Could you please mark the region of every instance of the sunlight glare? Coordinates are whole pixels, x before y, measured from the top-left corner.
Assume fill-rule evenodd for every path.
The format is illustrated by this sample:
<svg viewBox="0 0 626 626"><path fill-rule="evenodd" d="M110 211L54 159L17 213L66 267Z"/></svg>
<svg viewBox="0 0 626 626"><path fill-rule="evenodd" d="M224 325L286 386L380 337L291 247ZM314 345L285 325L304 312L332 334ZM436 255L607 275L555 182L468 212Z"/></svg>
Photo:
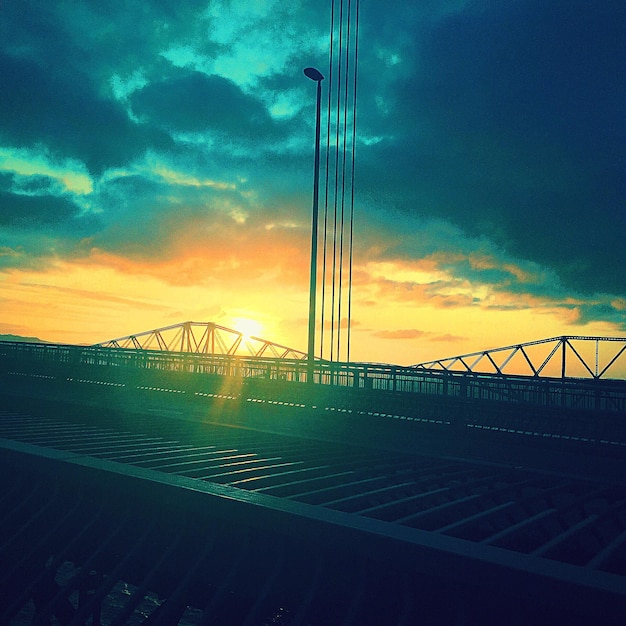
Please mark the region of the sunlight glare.
<svg viewBox="0 0 626 626"><path fill-rule="evenodd" d="M262 332L263 328L261 323L255 320L250 319L248 318L238 317L233 319L233 328L243 334L243 339L246 340L252 337L256 337L259 338Z"/></svg>

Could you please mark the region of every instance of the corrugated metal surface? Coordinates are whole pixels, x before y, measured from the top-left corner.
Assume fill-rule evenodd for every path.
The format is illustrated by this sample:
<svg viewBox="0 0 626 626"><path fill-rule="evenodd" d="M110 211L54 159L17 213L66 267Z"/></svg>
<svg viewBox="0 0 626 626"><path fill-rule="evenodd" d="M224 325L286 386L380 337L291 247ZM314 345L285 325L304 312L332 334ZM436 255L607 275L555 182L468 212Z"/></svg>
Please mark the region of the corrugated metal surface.
<svg viewBox="0 0 626 626"><path fill-rule="evenodd" d="M348 515L336 520L371 519L391 537L418 530L457 540L480 559L492 549L514 569L517 555L531 558L521 563L559 563L592 586L626 584L626 487L501 465L399 453L195 422L138 417L127 429L117 423L38 414L27 415L6 411L0 414L0 437L23 444L203 482L273 498L302 507ZM118 507L88 491L69 490L56 479L42 480L21 474L5 476L0 507L3 516L0 552L4 587L3 616L17 623L48 623L52 615L60 623L87 623L99 614L103 623L246 623L250 624L411 623L420 614L432 615L430 623L486 623L489 619L463 591L455 595L441 582L434 586L402 568L389 571L386 585L372 561L354 562L352 581L345 587L327 572L335 567L332 554L312 553L306 567L308 580L293 591L285 581L303 576L291 575L290 541L274 538L260 540L250 520L242 528L219 521L204 530L201 541L185 539L198 531L188 519L166 520L126 505ZM553 615L544 606L545 624L566 609L561 605ZM502 606L494 600L493 614L503 619Z"/></svg>

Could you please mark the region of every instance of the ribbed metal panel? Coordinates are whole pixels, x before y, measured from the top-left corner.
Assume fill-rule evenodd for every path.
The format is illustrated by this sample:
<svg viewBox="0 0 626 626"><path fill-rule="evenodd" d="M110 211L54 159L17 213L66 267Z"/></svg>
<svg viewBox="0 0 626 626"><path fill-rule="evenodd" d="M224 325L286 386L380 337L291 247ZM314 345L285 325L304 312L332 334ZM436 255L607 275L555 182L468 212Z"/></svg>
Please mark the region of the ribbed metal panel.
<svg viewBox="0 0 626 626"><path fill-rule="evenodd" d="M55 452L73 459L98 459L108 467L127 467L191 481L237 489L258 507L279 498L287 512L291 502L298 514L349 526L353 520L373 520L376 531L398 539L420 530L445 539L480 560L497 554L507 568L526 568L529 562L541 572L542 563L563 564L566 574L601 589L626 583L626 488L622 485L488 463L404 453L195 422L138 417L126 429L113 416L108 424L100 418L0 412L0 439ZM464 589L446 600L452 589L401 567L382 577L378 565L368 557L354 563L350 582L343 587L332 572L344 572L335 562L332 548L325 554L310 547L309 563L293 562L292 540L256 531L253 510L244 522L217 520L199 530L191 519L144 509L59 479L8 467L2 478L0 550L2 600L0 623L48 624L53 617L58 623L155 624L388 624L415 623L416 616L432 613L432 623L488 623L488 618ZM562 605L551 612L544 605L545 624L568 612ZM494 599L493 614L505 618L502 606Z"/></svg>

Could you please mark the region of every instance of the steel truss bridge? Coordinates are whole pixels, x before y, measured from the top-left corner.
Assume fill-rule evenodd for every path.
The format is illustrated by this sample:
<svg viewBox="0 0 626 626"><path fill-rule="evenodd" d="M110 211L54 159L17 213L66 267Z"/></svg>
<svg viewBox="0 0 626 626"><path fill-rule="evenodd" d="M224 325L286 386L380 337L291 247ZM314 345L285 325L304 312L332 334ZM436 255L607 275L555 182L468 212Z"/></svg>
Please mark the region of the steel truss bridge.
<svg viewBox="0 0 626 626"><path fill-rule="evenodd" d="M271 341L252 336L247 336L242 332L210 322L197 322L187 321L184 322L115 339L108 340L95 345L102 347L119 348L131 348L139 350L156 350L168 352L180 352L202 354L243 355L258 357L267 356L279 358L303 359L307 357L306 353Z"/></svg>
<svg viewBox="0 0 626 626"><path fill-rule="evenodd" d="M511 374L497 353L490 356L500 369L488 375L471 368L414 367L316 361L312 380L305 360L229 353L230 343L218 355L189 340L184 351L178 338L161 349L0 342L0 623L156 625L237 624L255 625L438 624L622 624L626 596L626 381L608 377L625 353L618 342L596 364L572 338L568 339L589 367L585 378L551 375L528 345L516 351L536 364L530 375Z"/></svg>
<svg viewBox="0 0 626 626"><path fill-rule="evenodd" d="M569 377L590 377L594 379L607 378L621 366L623 373L626 369L626 337L566 336L562 336L518 344L420 363L412 366L419 369L440 369L444 371L478 372L505 375L509 373L528 375L535 377L556 376L562 379ZM604 355L600 348L604 348Z"/></svg>
<svg viewBox="0 0 626 626"><path fill-rule="evenodd" d="M469 370L442 369L369 363L346 363L317 360L312 373L305 359L236 356L228 353L215 354L202 351L179 351L105 347L3 342L1 346L5 362L46 365L51 368L70 366L77 381L86 372L94 372L97 378L106 373L110 376L125 376L128 372L157 371L198 376L219 376L234 381L263 381L299 384L290 389L292 394L312 393L302 389L302 383L314 383L316 393L335 393L341 389L389 392L409 404L417 397L442 397L454 400L490 401L522 406L527 405L558 409L566 408L591 411L622 412L626 409L626 382L618 379L608 379L604 368L604 377L594 376L586 379L540 376L538 370L531 376L503 374L502 369L495 375ZM624 348L618 353L626 360ZM120 381L114 384L125 386L126 382Z"/></svg>
<svg viewBox="0 0 626 626"><path fill-rule="evenodd" d="M415 369L465 373L526 376L546 378L588 378L597 379L624 378L626 370L626 337L573 336L569 335L543 339L419 363L411 366ZM211 355L259 357L268 357L280 359L304 360L308 357L305 352L265 339L245 335L241 332L210 322L196 322L188 321L97 343L93 347L120 348Z"/></svg>

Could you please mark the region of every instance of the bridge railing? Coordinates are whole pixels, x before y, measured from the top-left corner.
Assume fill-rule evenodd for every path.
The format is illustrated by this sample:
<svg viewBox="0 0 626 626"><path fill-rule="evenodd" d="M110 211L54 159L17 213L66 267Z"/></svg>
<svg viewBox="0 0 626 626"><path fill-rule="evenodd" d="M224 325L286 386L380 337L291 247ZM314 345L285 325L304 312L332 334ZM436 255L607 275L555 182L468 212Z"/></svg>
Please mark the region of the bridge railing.
<svg viewBox="0 0 626 626"><path fill-rule="evenodd" d="M386 364L315 361L313 381L317 385L386 392L395 394L444 396L461 400L481 400L626 413L626 380L555 378L421 369ZM154 370L293 383L308 383L308 366L306 361L299 359L202 354L138 349L13 342L0 342L0 362L4 371L24 363L55 364L86 370L100 369L99 377L106 375L106 370L125 368Z"/></svg>

